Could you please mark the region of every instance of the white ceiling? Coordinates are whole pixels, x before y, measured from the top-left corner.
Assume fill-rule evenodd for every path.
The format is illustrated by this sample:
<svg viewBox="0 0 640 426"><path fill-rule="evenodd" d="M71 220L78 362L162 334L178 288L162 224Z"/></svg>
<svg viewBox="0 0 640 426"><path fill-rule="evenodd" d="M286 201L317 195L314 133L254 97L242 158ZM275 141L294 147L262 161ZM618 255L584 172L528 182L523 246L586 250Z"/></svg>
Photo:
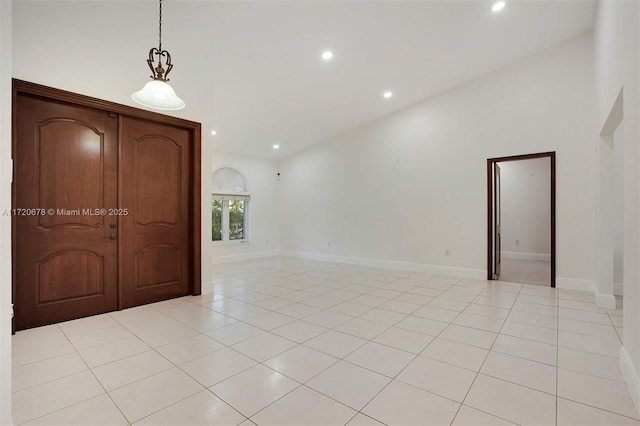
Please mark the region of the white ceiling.
<svg viewBox="0 0 640 426"><path fill-rule="evenodd" d="M511 0L501 13L491 13L492 1L204 1L164 0L163 5L163 47L171 52L175 68L169 77L174 88L188 105L175 115L203 123L203 143L210 143L215 150L279 159L408 106L591 29L596 7L596 0ZM158 1L36 1L16 0L13 7L13 76L131 105L130 94L146 83L149 72L146 63L148 49L157 45ZM331 62L324 62L319 56L327 48L336 54ZM384 90L393 90L394 96L387 100L381 98ZM276 152L271 146L276 143L282 147Z"/></svg>

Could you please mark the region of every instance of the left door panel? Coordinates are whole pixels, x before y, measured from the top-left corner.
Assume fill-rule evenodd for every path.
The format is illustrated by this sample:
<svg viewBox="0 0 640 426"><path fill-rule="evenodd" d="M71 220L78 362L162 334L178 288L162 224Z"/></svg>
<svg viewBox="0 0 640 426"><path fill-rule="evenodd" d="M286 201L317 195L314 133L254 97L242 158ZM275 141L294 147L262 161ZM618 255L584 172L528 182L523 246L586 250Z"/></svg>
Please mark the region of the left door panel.
<svg viewBox="0 0 640 426"><path fill-rule="evenodd" d="M111 311L118 308L117 261L118 216L109 215L110 209L117 209L118 120L113 114L100 110L20 93L15 97L14 138L13 153L14 163L13 232L15 260L14 265L14 286L15 326L18 330Z"/></svg>

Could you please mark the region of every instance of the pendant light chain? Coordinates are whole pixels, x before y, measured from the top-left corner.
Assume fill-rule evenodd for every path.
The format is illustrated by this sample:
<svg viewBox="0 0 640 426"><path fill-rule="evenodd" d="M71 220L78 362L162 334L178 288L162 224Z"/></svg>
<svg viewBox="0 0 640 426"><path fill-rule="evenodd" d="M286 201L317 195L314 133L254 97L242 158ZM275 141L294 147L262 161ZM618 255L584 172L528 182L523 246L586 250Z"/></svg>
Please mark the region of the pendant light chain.
<svg viewBox="0 0 640 426"><path fill-rule="evenodd" d="M159 0L159 51L162 52L162 0Z"/></svg>

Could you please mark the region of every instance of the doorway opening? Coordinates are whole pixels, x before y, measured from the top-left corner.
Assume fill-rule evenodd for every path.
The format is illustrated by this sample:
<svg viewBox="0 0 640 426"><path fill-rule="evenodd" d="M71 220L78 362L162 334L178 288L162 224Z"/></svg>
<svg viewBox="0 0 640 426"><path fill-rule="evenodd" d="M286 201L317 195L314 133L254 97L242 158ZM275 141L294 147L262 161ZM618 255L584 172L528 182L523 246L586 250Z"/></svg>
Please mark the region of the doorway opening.
<svg viewBox="0 0 640 426"><path fill-rule="evenodd" d="M530 264L532 269L536 263L542 264L534 273L548 274L549 280L539 280L533 282L556 287L555 210L555 152L538 153L487 159L487 280L500 280L507 265L513 261ZM549 249L544 253L530 253L526 251L542 251L529 249L511 248L520 244L521 240L510 235L508 241L502 237L505 230L505 212L503 208L505 199L502 193L506 170L516 170L515 165L524 165L526 160L542 160L535 163L544 166L543 170L548 170L548 187L543 188L546 199L539 203L533 203L531 208L527 211L540 208L539 204L545 206L542 220L549 224L541 232L531 223L523 224L531 238L524 243L530 247L542 244ZM514 213L510 213L508 218L509 230L514 219ZM510 205L519 205L518 200L513 200L510 195L509 200ZM525 193L521 202L531 201ZM524 219L526 215L518 215L518 219ZM544 263L548 258L548 268ZM537 180L538 188L541 181ZM534 162L527 162L531 166ZM515 183L509 182L510 186Z"/></svg>

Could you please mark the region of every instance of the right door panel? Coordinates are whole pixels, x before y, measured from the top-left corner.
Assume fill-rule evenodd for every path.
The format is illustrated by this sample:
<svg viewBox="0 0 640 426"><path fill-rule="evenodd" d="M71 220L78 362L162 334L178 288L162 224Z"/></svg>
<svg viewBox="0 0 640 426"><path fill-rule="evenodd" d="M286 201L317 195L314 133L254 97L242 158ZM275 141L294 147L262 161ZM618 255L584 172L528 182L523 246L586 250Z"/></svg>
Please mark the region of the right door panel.
<svg viewBox="0 0 640 426"><path fill-rule="evenodd" d="M121 237L119 241L119 258L121 306L125 308L189 294L191 277L190 264L191 207L190 162L192 157L191 134L189 130L136 118L121 116L120 137L121 141L119 186L120 192L119 230Z"/></svg>

